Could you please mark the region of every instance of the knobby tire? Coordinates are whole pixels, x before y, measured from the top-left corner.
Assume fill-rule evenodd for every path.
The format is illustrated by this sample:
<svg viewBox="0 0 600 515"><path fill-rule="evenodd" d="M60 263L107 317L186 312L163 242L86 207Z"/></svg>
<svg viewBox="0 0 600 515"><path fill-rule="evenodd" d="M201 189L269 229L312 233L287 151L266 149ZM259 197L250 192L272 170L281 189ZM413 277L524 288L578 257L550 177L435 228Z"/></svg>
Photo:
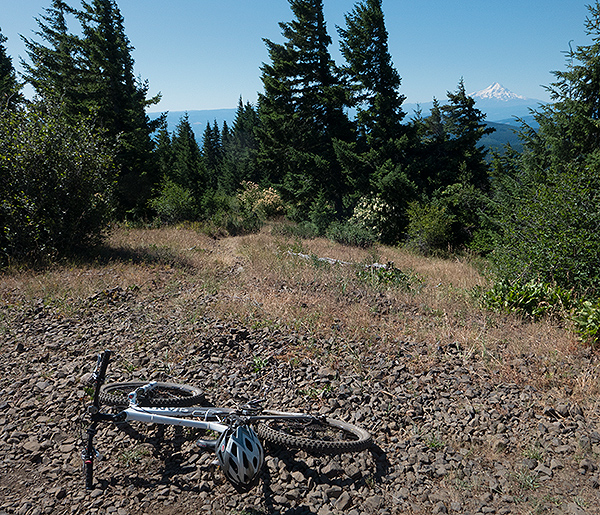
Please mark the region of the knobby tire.
<svg viewBox="0 0 600 515"><path fill-rule="evenodd" d="M138 397L138 405L142 407L180 407L201 406L206 400L202 391L196 387L172 383L157 382L155 387L143 397ZM122 382L106 384L101 387L100 394L100 402L105 405L121 407L125 407L129 406L129 401L128 394L138 388L146 385L149 381L139 381L137 382Z"/></svg>
<svg viewBox="0 0 600 515"><path fill-rule="evenodd" d="M372 445L372 437L366 430L349 423L329 418L316 418L309 423L301 420L281 418L262 422L257 425L256 429L258 436L271 443L283 447L301 449L313 453L334 455L338 454L360 452Z"/></svg>

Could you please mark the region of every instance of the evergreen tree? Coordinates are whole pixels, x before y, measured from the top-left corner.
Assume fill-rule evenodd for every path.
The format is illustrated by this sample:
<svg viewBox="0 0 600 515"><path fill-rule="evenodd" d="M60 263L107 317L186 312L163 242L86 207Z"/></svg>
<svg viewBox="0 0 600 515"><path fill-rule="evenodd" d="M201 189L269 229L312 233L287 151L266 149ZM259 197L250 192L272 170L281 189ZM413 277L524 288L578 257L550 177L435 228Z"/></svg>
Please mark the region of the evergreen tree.
<svg viewBox="0 0 600 515"><path fill-rule="evenodd" d="M346 63L343 69L345 79L352 93L352 105L357 108L357 139L355 143L336 142L337 155L345 170L348 180L353 186L355 201L359 201L364 211L365 198L371 198L372 209L386 210L376 231L382 239L390 242L400 240L406 223L405 212L408 204L416 195L411 160L414 141L409 127L401 124L405 115L401 107L405 97L399 93L401 79L392 62L388 46L388 38L381 0L361 0L345 18L346 28L337 28L340 35L340 47Z"/></svg>
<svg viewBox="0 0 600 515"><path fill-rule="evenodd" d="M489 166L485 159L487 151L480 143L481 137L494 131L484 123L485 115L475 107L475 100L466 94L464 82L461 78L456 92L447 92L449 103L441 106L435 98L430 116L423 119L419 117L413 120L421 144L418 160L421 164L420 176L418 181L425 195L429 197L437 191L457 183L468 184L482 191L489 189Z"/></svg>
<svg viewBox="0 0 600 515"><path fill-rule="evenodd" d="M115 0L92 0L92 3L82 2L83 11L76 13L82 24L83 36L82 45L85 92L87 101L97 116L110 139L117 144L117 160L121 169L118 181L118 198L122 217L128 212L138 216L143 214L153 187L157 183L158 175L152 159L152 145L151 134L157 126L148 119L145 108L159 101L159 96L147 100L148 83L137 80L134 75L134 62L131 55L132 47L125 33L123 18Z"/></svg>
<svg viewBox="0 0 600 515"><path fill-rule="evenodd" d="M353 102L357 109L359 136L365 139L370 148L378 148L383 144L402 135L405 129L401 122L405 115L400 107L406 98L398 92L401 82L400 77L392 62L388 46L388 35L382 9L382 0L363 0L355 6L353 11L345 16L346 28L337 28L341 38L340 47L347 64L342 68L353 92Z"/></svg>
<svg viewBox="0 0 600 515"><path fill-rule="evenodd" d="M33 86L37 94L45 99L65 106L66 112L72 116L86 115L88 106L84 97L85 83L84 72L82 66L82 43L80 39L69 32L66 17L70 14L74 14L74 10L61 0L52 0L51 7L46 9L46 13L35 20L40 28L35 34L44 42L40 42L22 37L31 63L22 61L25 80Z"/></svg>
<svg viewBox="0 0 600 515"><path fill-rule="evenodd" d="M485 135L493 133L495 129L487 126L484 122L486 115L475 107L475 100L466 93L463 79L460 79L456 92L448 92L449 104L442 107L443 119L448 139L449 150L447 154L454 162L450 164L454 171L460 171L460 177L458 174L441 181L451 185L459 177L461 181L471 184L481 190L487 190L489 186L489 166L485 160L487 150L480 143L481 138Z"/></svg>
<svg viewBox="0 0 600 515"><path fill-rule="evenodd" d="M198 209L199 210L208 185L207 177L204 163L202 155L189 120L187 112L180 120L172 137L171 147L172 149L173 163L168 178L180 186L190 191Z"/></svg>
<svg viewBox="0 0 600 515"><path fill-rule="evenodd" d="M223 151L221 137L221 132L219 129L216 119L211 127L208 121L203 135L202 153L208 177L208 187L214 191L218 189L219 179L223 155Z"/></svg>
<svg viewBox="0 0 600 515"><path fill-rule="evenodd" d="M342 201L345 188L342 173L334 152L333 141L337 139L347 140L350 136L350 124L344 112L346 101L345 91L338 78L338 71L330 56L328 48L331 43L325 24L322 0L289 0L295 19L288 23L279 23L286 42L280 45L265 39L271 62L262 66L262 78L265 92L259 96L259 112L260 120L258 161L267 182L278 184L289 200L297 204L297 215L305 217L320 192L333 203L339 213L342 209Z"/></svg>
<svg viewBox="0 0 600 515"><path fill-rule="evenodd" d="M534 115L539 128L535 130L524 123L520 134L524 149L522 154L513 153L495 162L492 208L489 213L499 237L491 255L500 276L513 282L534 280L557 284L590 295L598 295L600 291L600 274L597 267L600 257L600 200L597 193L600 185L600 2L596 0L593 5L588 6L589 14L585 21L585 30L592 42L567 52L566 70L554 72L556 79L548 88L553 102L540 108Z"/></svg>
<svg viewBox="0 0 600 515"><path fill-rule="evenodd" d="M255 132L258 126L258 115L253 106L249 103L244 104L240 97L233 126L226 138L223 134L223 163L221 181L221 187L226 193L231 194L236 191L243 181L258 182L255 162L257 145Z"/></svg>
<svg viewBox="0 0 600 515"><path fill-rule="evenodd" d="M12 109L22 101L22 96L20 92L21 86L17 80L16 72L13 67L11 58L8 55L4 44L7 40L0 30L0 111L6 108Z"/></svg>
<svg viewBox="0 0 600 515"><path fill-rule="evenodd" d="M160 118L160 124L155 137L154 138L154 147L153 154L160 177L168 177L171 173L174 160L171 138L171 136L168 131L166 116Z"/></svg>

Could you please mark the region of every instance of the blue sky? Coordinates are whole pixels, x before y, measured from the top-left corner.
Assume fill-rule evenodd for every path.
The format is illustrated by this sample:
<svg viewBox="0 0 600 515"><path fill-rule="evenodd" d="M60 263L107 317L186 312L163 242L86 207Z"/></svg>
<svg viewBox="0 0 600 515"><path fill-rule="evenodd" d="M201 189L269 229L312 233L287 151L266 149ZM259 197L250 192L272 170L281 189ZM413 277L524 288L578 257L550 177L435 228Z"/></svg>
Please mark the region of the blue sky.
<svg viewBox="0 0 600 515"><path fill-rule="evenodd" d="M543 87L553 81L551 70L564 70L565 60L561 52L567 50L571 39L575 45L588 44L583 28L589 0L384 0L383 5L393 61L402 78L401 91L411 103L431 101L434 96L443 101L447 90L454 90L462 76L469 92L479 91L496 81L519 95L542 100L548 99ZM172 111L229 108L236 107L240 94L246 101L255 102L261 88L260 65L269 59L262 38L283 42L278 22L291 20L292 14L287 0L117 0L124 18L126 32L134 48L135 74L149 81L151 95L161 91L164 100L151 110ZM0 28L8 40L6 46L15 66L19 70L19 57L27 57L19 35L31 37L37 26L34 20L50 5L50 0L0 0ZM335 43L329 49L337 63L341 64L337 43L336 25L344 26L344 14L350 12L355 4L354 0L324 0L328 30ZM79 0L71 0L69 4L79 7Z"/></svg>

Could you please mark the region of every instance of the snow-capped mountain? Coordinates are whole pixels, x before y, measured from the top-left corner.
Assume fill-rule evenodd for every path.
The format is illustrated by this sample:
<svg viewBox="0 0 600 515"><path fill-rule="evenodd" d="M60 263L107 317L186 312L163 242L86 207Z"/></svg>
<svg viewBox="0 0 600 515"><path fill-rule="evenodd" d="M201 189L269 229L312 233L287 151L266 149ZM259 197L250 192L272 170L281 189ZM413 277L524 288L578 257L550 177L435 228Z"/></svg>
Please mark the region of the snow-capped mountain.
<svg viewBox="0 0 600 515"><path fill-rule="evenodd" d="M476 101L481 100L495 100L505 102L516 100L530 100L525 97L517 94L505 88L497 82L482 90L472 93L469 96L473 97Z"/></svg>
<svg viewBox="0 0 600 515"><path fill-rule="evenodd" d="M475 100L475 107L486 114L486 122L496 122L514 125L520 125L516 118L527 119L531 116L531 110L539 107L543 102L539 100L525 97L515 93L505 88L498 81L483 90L468 94ZM432 106L432 102L417 104L404 103L403 107L410 117L417 109L421 110L424 116L427 116ZM442 97L438 97L441 104L444 104Z"/></svg>

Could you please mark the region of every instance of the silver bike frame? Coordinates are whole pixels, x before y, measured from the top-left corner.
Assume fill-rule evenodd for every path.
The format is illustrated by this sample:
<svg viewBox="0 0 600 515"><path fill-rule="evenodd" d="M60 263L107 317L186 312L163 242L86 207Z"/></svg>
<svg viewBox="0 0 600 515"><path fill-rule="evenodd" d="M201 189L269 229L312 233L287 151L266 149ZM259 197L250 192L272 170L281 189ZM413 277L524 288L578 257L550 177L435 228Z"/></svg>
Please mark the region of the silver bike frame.
<svg viewBox="0 0 600 515"><path fill-rule="evenodd" d="M167 425L190 427L207 430L211 430L222 433L229 427L219 421L209 420L209 418L223 418L231 412L215 408L190 408L160 407L140 407L136 405L131 405L123 411L126 414L125 421L135 421Z"/></svg>

